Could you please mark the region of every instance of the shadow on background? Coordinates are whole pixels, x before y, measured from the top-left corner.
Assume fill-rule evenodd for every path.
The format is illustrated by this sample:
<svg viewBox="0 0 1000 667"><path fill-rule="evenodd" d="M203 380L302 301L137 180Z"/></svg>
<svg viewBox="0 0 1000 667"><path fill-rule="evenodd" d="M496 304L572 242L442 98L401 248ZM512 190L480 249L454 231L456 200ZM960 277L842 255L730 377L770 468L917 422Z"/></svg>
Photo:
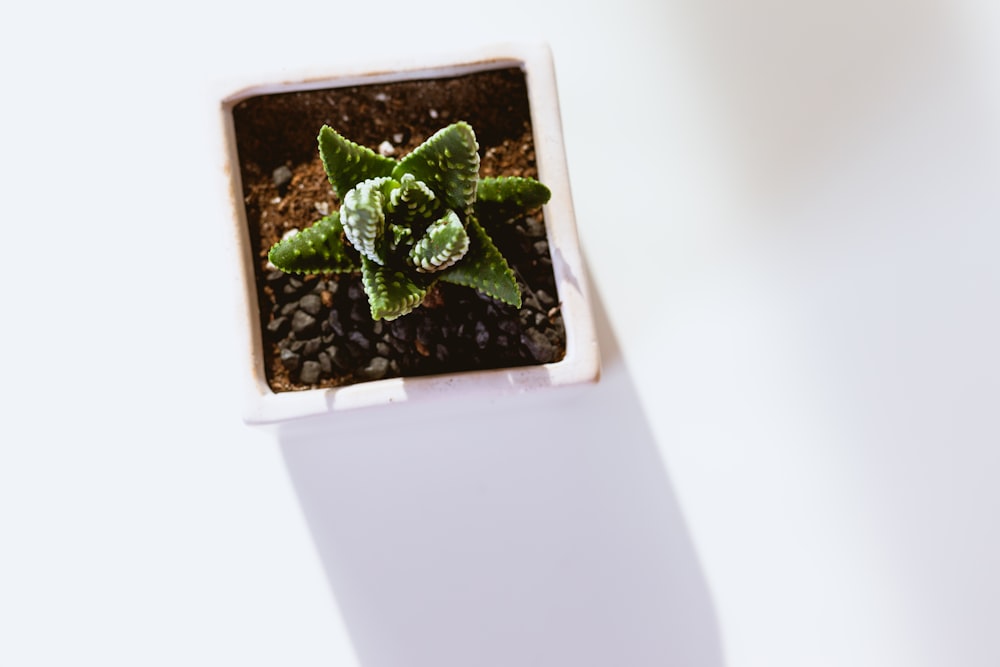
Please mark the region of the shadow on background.
<svg viewBox="0 0 1000 667"><path fill-rule="evenodd" d="M596 314L603 359L603 381L581 391L554 391L485 404L402 405L299 425L280 432L282 453L362 667L608 666L723 665L717 620L703 574L655 442L600 302Z"/></svg>
<svg viewBox="0 0 1000 667"><path fill-rule="evenodd" d="M926 99L924 76L956 49L954 34L961 10L947 0L840 0L836 2L802 2L798 0L762 0L755 2L713 0L700 3L672 1L666 5L670 20L684 26L696 77L704 82L713 107L721 111L715 128L724 136L725 156L736 166L738 179L751 196L766 203L794 194L814 180L826 177L825 163L861 151L898 121L900 110Z"/></svg>

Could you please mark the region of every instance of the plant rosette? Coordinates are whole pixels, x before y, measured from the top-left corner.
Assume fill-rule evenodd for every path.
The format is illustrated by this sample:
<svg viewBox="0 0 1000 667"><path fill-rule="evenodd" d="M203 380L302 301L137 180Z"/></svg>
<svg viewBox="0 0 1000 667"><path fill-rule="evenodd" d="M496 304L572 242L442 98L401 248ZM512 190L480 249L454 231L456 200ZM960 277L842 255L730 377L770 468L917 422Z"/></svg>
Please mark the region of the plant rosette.
<svg viewBox="0 0 1000 667"><path fill-rule="evenodd" d="M593 382L599 377L599 357L571 201L551 54L544 45L505 45L446 60L433 59L390 73L386 66L341 72L317 80L246 88L222 101L236 225L237 251L246 297L247 423L270 423L356 408L461 395L502 394Z"/></svg>

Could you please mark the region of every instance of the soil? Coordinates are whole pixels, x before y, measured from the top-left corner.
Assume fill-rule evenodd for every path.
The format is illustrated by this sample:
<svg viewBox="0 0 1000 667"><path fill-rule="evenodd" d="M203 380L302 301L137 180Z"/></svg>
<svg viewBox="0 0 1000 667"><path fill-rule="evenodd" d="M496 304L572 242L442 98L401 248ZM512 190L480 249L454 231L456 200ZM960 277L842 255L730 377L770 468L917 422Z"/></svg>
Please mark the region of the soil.
<svg viewBox="0 0 1000 667"><path fill-rule="evenodd" d="M514 214L498 211L481 221L514 270L522 293L522 309L500 303L471 289L440 283L417 310L391 322L373 322L358 275L290 276L268 266L267 252L288 230L304 228L340 205L325 176L315 140L324 123L358 144L390 152L397 160L444 126L463 119L474 127L480 147L481 175L537 176L525 78L520 68L509 68L454 77L257 96L241 102L233 111L250 240L257 252L256 273L268 382L275 392L338 386L382 377L426 375L476 369L521 366L559 361L565 354L565 336L541 209Z"/></svg>

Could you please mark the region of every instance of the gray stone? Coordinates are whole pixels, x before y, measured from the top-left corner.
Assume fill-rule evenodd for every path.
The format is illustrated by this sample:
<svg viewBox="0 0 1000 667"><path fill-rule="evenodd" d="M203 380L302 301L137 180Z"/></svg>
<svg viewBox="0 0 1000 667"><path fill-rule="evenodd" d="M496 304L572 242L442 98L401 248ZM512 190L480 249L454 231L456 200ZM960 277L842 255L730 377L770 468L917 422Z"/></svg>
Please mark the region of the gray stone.
<svg viewBox="0 0 1000 667"><path fill-rule="evenodd" d="M363 350L368 350L371 346L371 342L367 336L360 331L353 331L348 334L348 340L356 345Z"/></svg>
<svg viewBox="0 0 1000 667"><path fill-rule="evenodd" d="M286 187L291 181L293 174L289 167L282 165L272 171L272 180L275 186L281 189Z"/></svg>
<svg viewBox="0 0 1000 667"><path fill-rule="evenodd" d="M321 298L318 294L310 293L301 298L298 303L301 309L310 315L314 316L318 314L322 307L322 302Z"/></svg>
<svg viewBox="0 0 1000 667"><path fill-rule="evenodd" d="M521 335L521 341L535 360L541 363L547 363L553 361L556 355L556 349L545 335L545 334L536 329L531 329Z"/></svg>
<svg viewBox="0 0 1000 667"><path fill-rule="evenodd" d="M282 364L289 372L293 372L298 369L300 362L300 355L297 353L289 349L283 349L280 353L280 359Z"/></svg>
<svg viewBox="0 0 1000 667"><path fill-rule="evenodd" d="M300 375L300 382L308 384L315 384L319 379L321 371L321 365L316 361L307 361L303 363Z"/></svg>
<svg viewBox="0 0 1000 667"><path fill-rule="evenodd" d="M322 344L322 340L318 337L317 337L306 340L302 350L303 357L311 358L315 358L319 352Z"/></svg>
<svg viewBox="0 0 1000 667"><path fill-rule="evenodd" d="M297 310L292 317L291 327L296 336L303 337L311 336L318 331L318 324L316 318L301 310Z"/></svg>
<svg viewBox="0 0 1000 667"><path fill-rule="evenodd" d="M363 378L369 380L383 379L390 368L390 361L384 357L376 356L357 374Z"/></svg>
<svg viewBox="0 0 1000 667"><path fill-rule="evenodd" d="M283 338L288 332L291 325L287 317L278 317L268 323L267 328L269 334L275 338Z"/></svg>
<svg viewBox="0 0 1000 667"><path fill-rule="evenodd" d="M329 375L333 372L332 366L332 362L331 358L327 352L320 352L318 355L318 362L320 365L321 369L324 374Z"/></svg>

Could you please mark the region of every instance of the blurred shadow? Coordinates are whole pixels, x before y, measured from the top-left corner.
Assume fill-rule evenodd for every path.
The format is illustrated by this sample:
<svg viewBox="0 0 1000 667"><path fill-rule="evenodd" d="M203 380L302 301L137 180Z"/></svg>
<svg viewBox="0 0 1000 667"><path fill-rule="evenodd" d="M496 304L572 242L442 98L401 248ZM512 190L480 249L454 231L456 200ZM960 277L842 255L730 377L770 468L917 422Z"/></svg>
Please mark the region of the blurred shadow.
<svg viewBox="0 0 1000 667"><path fill-rule="evenodd" d="M603 381L581 391L552 391L480 405L403 405L296 425L279 432L282 453L362 667L648 666L676 665L717 667L723 664L717 620L705 579L655 441L599 299L596 313L603 359Z"/></svg>
<svg viewBox="0 0 1000 667"><path fill-rule="evenodd" d="M911 91L924 85L923 75L954 49L955 6L946 0L841 0L837 2L790 0L711 0L694 4L670 0L673 19L684 24L699 75L721 115L718 119L728 153L737 158L738 176L756 197L780 197L813 179L822 179L824 163L840 152L861 150L912 103Z"/></svg>

